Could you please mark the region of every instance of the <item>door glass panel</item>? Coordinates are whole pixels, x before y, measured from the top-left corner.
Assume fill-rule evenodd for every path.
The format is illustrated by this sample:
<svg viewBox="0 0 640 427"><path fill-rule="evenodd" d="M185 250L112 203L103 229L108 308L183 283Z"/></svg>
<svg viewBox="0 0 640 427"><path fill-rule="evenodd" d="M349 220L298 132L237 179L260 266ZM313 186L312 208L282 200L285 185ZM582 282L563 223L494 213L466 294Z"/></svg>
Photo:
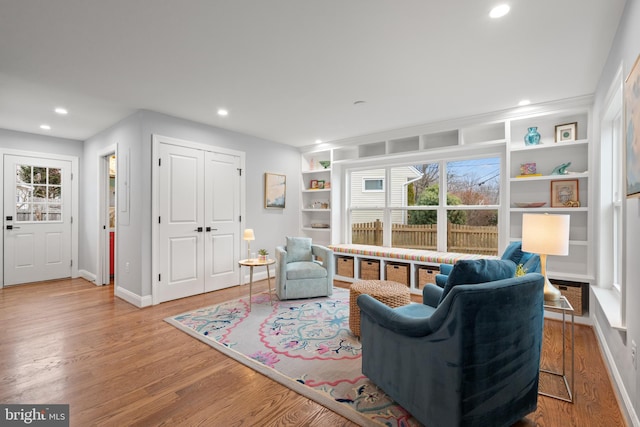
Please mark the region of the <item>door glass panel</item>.
<svg viewBox="0 0 640 427"><path fill-rule="evenodd" d="M16 168L16 182L19 183L24 183L28 184L31 183L31 175L32 169L30 166L26 165L17 165Z"/></svg>
<svg viewBox="0 0 640 427"><path fill-rule="evenodd" d="M50 186L48 190L48 196L49 202L53 201L54 200L60 201L61 197L61 187L51 186Z"/></svg>
<svg viewBox="0 0 640 427"><path fill-rule="evenodd" d="M40 167L34 167L33 170L33 183L37 184L40 183L46 183L46 180L47 172L46 168Z"/></svg>
<svg viewBox="0 0 640 427"><path fill-rule="evenodd" d="M37 185L33 187L33 199L31 199L35 202L40 202L45 200L47 195L46 186L41 186Z"/></svg>
<svg viewBox="0 0 640 427"><path fill-rule="evenodd" d="M62 211L61 206L62 194L61 179L62 169L58 168L35 167L30 165L16 165L16 213L15 211L16 222L37 222L62 221Z"/></svg>
<svg viewBox="0 0 640 427"><path fill-rule="evenodd" d="M49 168L48 180L48 184L53 185L60 185L61 183L61 169L57 168L51 168L50 170Z"/></svg>
<svg viewBox="0 0 640 427"><path fill-rule="evenodd" d="M61 214L62 210L60 204L49 204L48 207L48 220L51 221L60 221L62 220L62 216Z"/></svg>

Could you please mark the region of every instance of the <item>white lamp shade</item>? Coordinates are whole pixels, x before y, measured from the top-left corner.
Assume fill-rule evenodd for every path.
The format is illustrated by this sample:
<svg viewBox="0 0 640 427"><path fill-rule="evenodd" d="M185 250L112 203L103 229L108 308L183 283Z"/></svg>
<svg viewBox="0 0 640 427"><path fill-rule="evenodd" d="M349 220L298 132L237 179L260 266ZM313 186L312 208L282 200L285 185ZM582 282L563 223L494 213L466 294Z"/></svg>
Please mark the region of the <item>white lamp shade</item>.
<svg viewBox="0 0 640 427"><path fill-rule="evenodd" d="M523 214L522 231L522 250L527 252L550 255L569 255L569 239L570 215L530 214Z"/></svg>
<svg viewBox="0 0 640 427"><path fill-rule="evenodd" d="M246 229L244 230L243 239L246 240L255 240L254 230L252 229Z"/></svg>

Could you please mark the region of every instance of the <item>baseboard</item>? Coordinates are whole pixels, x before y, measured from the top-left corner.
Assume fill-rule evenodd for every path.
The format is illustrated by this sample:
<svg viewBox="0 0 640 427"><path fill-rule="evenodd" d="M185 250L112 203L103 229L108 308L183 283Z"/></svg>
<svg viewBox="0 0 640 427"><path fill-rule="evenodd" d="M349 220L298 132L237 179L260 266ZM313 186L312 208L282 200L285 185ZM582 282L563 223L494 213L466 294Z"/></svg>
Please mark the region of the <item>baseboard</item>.
<svg viewBox="0 0 640 427"><path fill-rule="evenodd" d="M596 316L594 316L593 322L593 326L596 333L598 343L601 351L604 355L605 362L614 381L614 385L618 395L622 402L624 413L626 420L631 422L632 427L640 427L640 420L634 408L633 403L625 387L620 374L615 363L613 356L606 343L606 340L601 327Z"/></svg>
<svg viewBox="0 0 640 427"><path fill-rule="evenodd" d="M152 296L140 296L128 290L118 286L116 286L115 292L115 296L116 296L122 299L139 308L150 306L153 305Z"/></svg>
<svg viewBox="0 0 640 427"><path fill-rule="evenodd" d="M92 282L92 283L96 284L96 275L88 271L81 269L79 271L78 269L79 276L83 278L88 281Z"/></svg>

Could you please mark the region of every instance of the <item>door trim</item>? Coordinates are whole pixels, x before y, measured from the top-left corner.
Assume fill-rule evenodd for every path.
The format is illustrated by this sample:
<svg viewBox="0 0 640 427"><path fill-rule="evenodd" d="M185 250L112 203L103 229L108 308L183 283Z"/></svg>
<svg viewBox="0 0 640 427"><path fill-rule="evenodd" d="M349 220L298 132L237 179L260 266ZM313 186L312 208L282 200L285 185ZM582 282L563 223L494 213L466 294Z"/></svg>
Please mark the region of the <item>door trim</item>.
<svg viewBox="0 0 640 427"><path fill-rule="evenodd" d="M116 155L117 162L117 143L101 149L97 154L98 167L97 170L97 193L98 225L97 254L96 277L94 283L98 286L109 284L109 281L105 282L106 273L109 269L108 267L109 251L105 248L108 248L108 230L102 228L110 220L106 217L108 194L108 159L104 160L107 156ZM116 224L115 228L117 233L118 214L118 201L116 196L115 204L116 212ZM117 272L114 268L114 294L117 287L116 280L117 276ZM118 178L116 173L116 189Z"/></svg>
<svg viewBox="0 0 640 427"><path fill-rule="evenodd" d="M205 151L222 153L240 157L240 168L245 172L245 152L230 149L186 140L154 134L152 134L152 205L151 218L153 226L152 229L152 244L151 248L152 264L151 268L152 272L152 301L153 305L159 304L159 288L160 283L158 277L160 272L159 261L160 227L157 220L160 214L160 199L159 176L160 172L158 163L160 148L160 144L168 144ZM240 204L240 214L241 218L240 225L241 230L245 228L246 218L246 173L242 173L240 181L240 189L241 193ZM239 284L241 279L239 274Z"/></svg>
<svg viewBox="0 0 640 427"><path fill-rule="evenodd" d="M79 277L78 240L79 206L78 202L79 194L79 179L78 168L79 158L75 156L70 156L51 153L18 150L12 149L0 149L0 185L2 188L1 193L4 201L4 156L7 155L40 158L45 158L55 160L69 161L71 165L72 180L71 185L71 214L72 218L71 231L71 258L73 262L71 270L71 278ZM4 203L2 203L0 219L3 227L3 234L2 244L0 244L0 260L2 260L2 268L0 268L0 289L4 288L4 220L5 216L4 207Z"/></svg>

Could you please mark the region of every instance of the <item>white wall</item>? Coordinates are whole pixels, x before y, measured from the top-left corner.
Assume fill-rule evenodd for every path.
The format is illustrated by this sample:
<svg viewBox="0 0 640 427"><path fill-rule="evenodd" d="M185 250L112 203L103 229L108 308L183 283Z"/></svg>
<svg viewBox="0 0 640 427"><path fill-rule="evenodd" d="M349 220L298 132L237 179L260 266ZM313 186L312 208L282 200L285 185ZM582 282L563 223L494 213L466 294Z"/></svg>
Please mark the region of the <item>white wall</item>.
<svg viewBox="0 0 640 427"><path fill-rule="evenodd" d="M625 234L627 238L626 249L626 323L627 329L626 333L611 328L597 300L592 297L592 319L596 329L604 340L602 344L612 368L614 378L621 382L622 393L626 395L627 404L631 405L628 414L634 426L640 425L638 418L640 411L640 376L631 363L631 341L640 345L640 311L636 308L640 297L640 265L637 261L637 255L640 251L640 199L628 199L626 205L626 225ZM596 91L594 110L595 125L603 112L605 97L621 61L623 65L623 76L627 76L640 52L640 0L628 0L611 50ZM599 129L595 129L594 135L600 135Z"/></svg>
<svg viewBox="0 0 640 427"><path fill-rule="evenodd" d="M298 231L300 155L295 148L266 140L149 111L140 111L87 141L85 148L85 164L88 170L97 170L98 153L108 145L118 144L118 181L117 198L124 191L122 179L122 155L127 149L130 160L130 212L128 225L120 225L120 215L116 233L117 239L117 286L139 297L148 297L151 293L151 236L152 230L151 207L152 135L156 134L246 152L246 216L243 220L245 228L255 228L256 241L252 242L252 248L268 248L272 254L276 245L284 244L285 235L295 235ZM263 178L265 171L287 175L287 197L286 208L282 210L268 210L263 208ZM99 229L97 222L97 172L87 179L87 186L82 190L88 197L83 215L87 219L81 235L83 243L88 246L97 240ZM86 252L82 260L81 268L95 273L97 262L96 247L95 243ZM129 262L129 272L125 273L124 264Z"/></svg>

